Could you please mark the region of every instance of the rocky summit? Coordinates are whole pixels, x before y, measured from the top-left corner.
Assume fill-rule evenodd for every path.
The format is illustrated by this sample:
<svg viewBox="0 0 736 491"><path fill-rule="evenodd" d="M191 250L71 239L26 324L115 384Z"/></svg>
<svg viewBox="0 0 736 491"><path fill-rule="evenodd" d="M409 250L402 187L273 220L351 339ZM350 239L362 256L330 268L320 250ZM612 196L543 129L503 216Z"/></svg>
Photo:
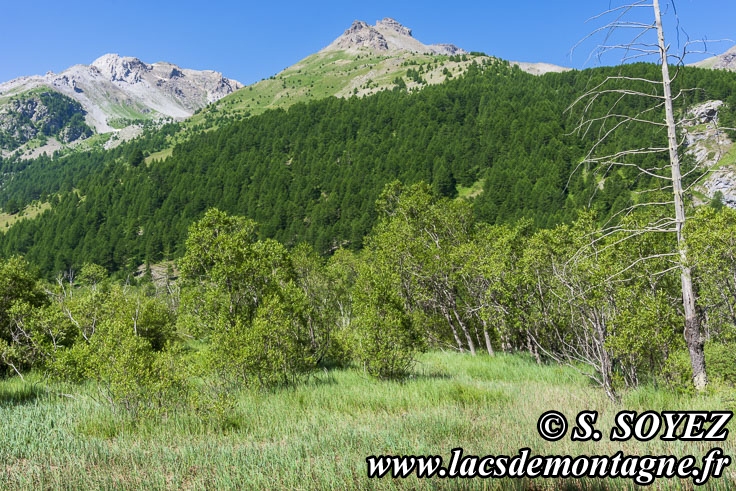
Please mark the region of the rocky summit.
<svg viewBox="0 0 736 491"><path fill-rule="evenodd" d="M465 54L466 51L452 44L436 44L426 45L414 38L411 29L390 18L384 18L372 26L363 21L357 20L340 36L322 51L335 51L340 50L355 52L366 50L376 53L395 53L404 51L413 53L449 55Z"/></svg>
<svg viewBox="0 0 736 491"><path fill-rule="evenodd" d="M123 57L116 54L106 54L89 65L75 65L59 73L22 77L0 84L0 100L12 98L40 87L51 89L79 102L84 109L86 122L100 133L112 131L126 121L167 118L182 119L192 115L196 110L216 101L242 87L239 82L224 77L218 72L183 69L176 65L164 62L149 64L133 57Z"/></svg>

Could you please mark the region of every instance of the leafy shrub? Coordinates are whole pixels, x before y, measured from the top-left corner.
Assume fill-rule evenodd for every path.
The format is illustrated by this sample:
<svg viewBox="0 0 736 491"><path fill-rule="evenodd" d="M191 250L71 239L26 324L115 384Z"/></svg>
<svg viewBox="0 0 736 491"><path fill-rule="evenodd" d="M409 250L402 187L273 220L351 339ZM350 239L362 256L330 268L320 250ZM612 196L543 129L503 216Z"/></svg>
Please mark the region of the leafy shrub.
<svg viewBox="0 0 736 491"><path fill-rule="evenodd" d="M186 402L188 384L174 348L155 350L147 339L135 333L130 323L120 318L103 321L89 344L80 343L76 348L68 353L67 361L71 361L76 369L81 371L85 378L95 381L101 397L115 409L122 411L135 418L152 414L166 414Z"/></svg>
<svg viewBox="0 0 736 491"><path fill-rule="evenodd" d="M709 386L714 387L724 386L731 387L736 387L736 345L729 343L716 343L712 342L705 345L706 368L709 380ZM662 374L662 379L674 389L688 392L692 390L692 374L688 350L681 350L672 354L668 359Z"/></svg>
<svg viewBox="0 0 736 491"><path fill-rule="evenodd" d="M292 292L288 305L285 299L277 295L268 296L259 308L253 321L249 323L241 318L236 319L235 324L225 329L214 331L210 338L210 355L212 364L224 378L247 385L253 384L263 387L293 383L314 367L315 363L311 352L306 323L294 303L299 303L297 294Z"/></svg>
<svg viewBox="0 0 736 491"><path fill-rule="evenodd" d="M241 217L232 217L217 210L209 210L201 221L191 226L185 255L181 262L182 273L188 284L182 295L182 309L184 313L180 325L208 343L210 363L219 377L233 386L252 384L267 386L293 382L315 365L320 349L316 345L318 337L309 331L306 318L311 311L305 292L296 285L294 269L285 247L272 240L256 241L255 222Z"/></svg>
<svg viewBox="0 0 736 491"><path fill-rule="evenodd" d="M44 366L55 379L70 382L95 381L102 399L108 402L116 410L122 411L135 418L144 414L165 413L185 403L188 386L179 362L181 358L173 347L175 317L163 298L144 296L133 288L106 284L99 288L100 282L104 281L98 268L85 267L81 276L87 286L76 288L59 283L60 291L52 293L54 301L46 308L25 317L16 312L17 322L23 321L32 337L32 345L44 354Z"/></svg>
<svg viewBox="0 0 736 491"><path fill-rule="evenodd" d="M351 351L356 359L369 374L381 378L400 378L407 375L415 362L417 353L423 346L422 334L411 321L395 291L391 289L392 282L386 273L379 272L376 268L367 264L362 267L355 289L356 317L354 325Z"/></svg>

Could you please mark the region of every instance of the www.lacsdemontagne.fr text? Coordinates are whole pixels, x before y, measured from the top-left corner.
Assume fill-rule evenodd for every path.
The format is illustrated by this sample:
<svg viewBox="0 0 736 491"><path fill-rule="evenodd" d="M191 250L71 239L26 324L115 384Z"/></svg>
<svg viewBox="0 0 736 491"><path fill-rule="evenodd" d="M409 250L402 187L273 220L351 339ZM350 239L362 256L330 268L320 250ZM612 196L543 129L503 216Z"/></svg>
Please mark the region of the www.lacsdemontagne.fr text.
<svg viewBox="0 0 736 491"><path fill-rule="evenodd" d="M648 485L661 478L673 478L692 479L695 485L705 484L710 478L719 478L730 463L730 457L725 456L721 448L712 448L700 461L692 455L681 457L670 455L650 456L625 455L620 451L611 456L594 455L588 456L550 455L546 456L532 455L530 448L521 449L517 455L489 455L485 456L465 455L460 447L452 450L449 466L443 466L443 458L437 455L429 456L370 456L366 458L368 478L390 477L395 478L406 478L414 474L420 478L540 478L612 478L629 479L640 485Z"/></svg>

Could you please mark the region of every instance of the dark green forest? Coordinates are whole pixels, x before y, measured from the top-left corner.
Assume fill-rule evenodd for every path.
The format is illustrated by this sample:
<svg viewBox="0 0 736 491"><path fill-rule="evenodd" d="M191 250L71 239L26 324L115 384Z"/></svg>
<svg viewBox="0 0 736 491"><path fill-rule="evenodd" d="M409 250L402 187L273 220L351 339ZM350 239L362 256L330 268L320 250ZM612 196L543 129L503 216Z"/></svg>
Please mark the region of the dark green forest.
<svg viewBox="0 0 736 491"><path fill-rule="evenodd" d="M189 225L211 207L253 219L260 225L259 238L273 238L289 247L305 241L323 255L343 247L357 251L376 220L375 201L386 184L397 179L406 184L426 181L440 197L455 198L459 186L467 187L484 178L483 193L472 200L474 218L490 224L511 224L526 218L536 230L571 222L580 210L590 205L602 221L631 203L632 191L653 185L633 169L614 172L601 184L596 176L577 166L597 134L574 132L579 115L568 107L584 92L611 75L657 78L657 65L639 64L533 76L503 62L472 66L466 75L413 93L399 88L363 98L332 98L270 112L199 134L176 146L167 160L145 163L141 157L166 146L166 137L178 130L174 124L111 151L79 153L53 160L45 158L29 163L4 162L5 181L0 202L52 201L53 208L36 219L18 222L0 237L0 250L5 257L20 253L47 275L92 261L110 271L131 271L139 265L181 256ZM698 87L678 100L682 109L703 100L721 99L736 107L736 73L685 68L678 73L674 89ZM637 147L662 138L661 127L618 133L605 144L611 149ZM619 110L633 112L647 102L634 99L621 101ZM616 99L614 94L600 101L598 112ZM723 119L734 118L724 109Z"/></svg>

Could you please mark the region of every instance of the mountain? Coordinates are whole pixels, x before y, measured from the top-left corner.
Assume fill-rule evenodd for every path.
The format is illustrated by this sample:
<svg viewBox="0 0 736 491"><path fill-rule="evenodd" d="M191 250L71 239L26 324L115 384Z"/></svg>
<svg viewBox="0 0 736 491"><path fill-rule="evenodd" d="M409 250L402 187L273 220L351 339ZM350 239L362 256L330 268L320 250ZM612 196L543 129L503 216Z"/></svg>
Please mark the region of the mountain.
<svg viewBox="0 0 736 491"><path fill-rule="evenodd" d="M471 199L474 215L486 223L513 223L524 218L537 227L549 227L572 220L581 208L593 208L602 220L610 219L650 188L652 178L639 175L636 168L624 168L603 178L586 168L575 172L599 132L575 133L577 117L567 110L580 94L611 76L631 78L635 90L646 90L635 81L658 77L660 66L642 63L577 71L510 62L475 52L436 53L439 47L414 40L411 30L387 18L373 26L356 23L327 47L275 75L226 96L200 110L184 122L147 128L141 137L118 147L25 161L10 158L0 161L0 196L6 232L0 234L0 257L21 253L49 275L89 261L113 271L133 271L141 265L180 256L190 224L212 206L259 222L259 237L272 237L289 246L306 241L326 255L340 246L359 249L376 220L375 204L386 184L398 179L406 184L424 181L448 198ZM673 83L674 93L689 87L701 87L693 99L678 98L679 112L697 104L687 142L694 160L712 168L734 162L734 136L713 140L715 116L725 126L736 127L736 104L731 104L736 72L688 68ZM658 126L650 126L609 139L608 148L643 148L663 138ZM638 102L608 94L591 117L604 118L612 104L624 115L639 112ZM38 117L39 131L56 132L65 125L70 105L58 100L59 125ZM722 191L729 183L709 181L697 191L706 203L720 191L729 206L732 195Z"/></svg>
<svg viewBox="0 0 736 491"><path fill-rule="evenodd" d="M415 39L412 30L392 18L385 18L372 25L358 19L328 46L274 75L227 96L201 111L187 121L186 126L191 130L209 129L224 122L259 114L268 109L285 108L297 103L329 97L361 97L396 88L404 88L411 91L442 83L449 78L460 76L473 64L489 63L497 59L479 52L469 52L452 44L425 44ZM511 62L523 71L537 75L552 72L562 72L570 69L548 64Z"/></svg>
<svg viewBox="0 0 736 491"><path fill-rule="evenodd" d="M86 124L98 133L109 133L142 121L155 121L171 118L181 120L190 116L197 110L243 87L239 82L224 77L218 72L183 69L176 65L164 62L149 64L133 57L122 57L116 54L106 54L89 65L75 65L58 74L50 72L40 75L22 77L0 84L0 128L15 111L14 107L30 93L37 92L57 93L79 104Z"/></svg>
<svg viewBox="0 0 736 491"><path fill-rule="evenodd" d="M734 46L724 53L692 64L692 66L714 69L721 69L733 71L736 71L736 46Z"/></svg>
<svg viewBox="0 0 736 491"><path fill-rule="evenodd" d="M390 53L409 52L425 54L445 55L468 54L465 50L451 44L440 44L426 45L415 39L412 34L412 29L408 28L391 18L384 18L372 26L363 21L357 20L340 36L320 52L337 51L344 50L350 52L359 53L365 49L375 53Z"/></svg>
<svg viewBox="0 0 736 491"><path fill-rule="evenodd" d="M452 44L425 44L415 39L412 30L392 18L385 18L372 25L358 20L326 47L277 74L247 87L216 72L188 70L166 62L147 64L136 58L107 54L88 65L76 65L58 74L50 72L43 76L22 77L0 85L0 135L8 125L5 145L0 137L0 156L16 155L28 159L66 147L86 151L98 146L110 148L139 135L147 122L158 124L168 118L186 121L154 157L161 158L169 154L175 144L185 141L198 131L211 129L235 120L259 114L268 109L286 108L298 103L330 97L361 97L396 88L414 91L464 74L472 64L491 63L495 58L476 52L470 53ZM98 134L80 143L89 131L74 131L71 136L81 135L75 140L51 133L43 137L26 137L40 133L39 129L8 120L15 109L6 103L34 90L49 90L80 104L84 122ZM542 63L510 62L524 71L537 75L569 69Z"/></svg>

